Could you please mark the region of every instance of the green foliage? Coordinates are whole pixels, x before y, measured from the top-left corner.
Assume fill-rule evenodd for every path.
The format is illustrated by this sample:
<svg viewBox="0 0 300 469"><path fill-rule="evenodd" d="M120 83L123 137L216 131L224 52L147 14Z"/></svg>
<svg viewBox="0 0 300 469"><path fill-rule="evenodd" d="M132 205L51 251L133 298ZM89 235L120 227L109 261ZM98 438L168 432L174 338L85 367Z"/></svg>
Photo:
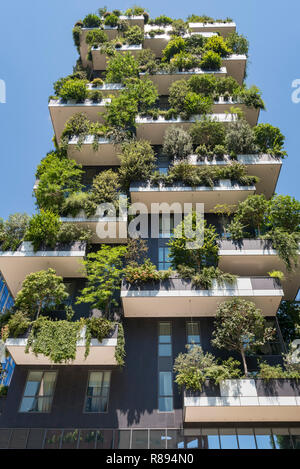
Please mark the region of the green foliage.
<svg viewBox="0 0 300 469"><path fill-rule="evenodd" d="M187 17L187 21L191 23L214 23L214 19L213 18L206 15L200 15L192 14Z"/></svg>
<svg viewBox="0 0 300 469"><path fill-rule="evenodd" d="M91 253L87 255L87 259L83 263L87 273L87 280L85 288L81 291L80 295L77 299L77 304L84 303L88 303L91 307L99 309L103 311L106 317L108 317L111 306L116 305L116 301L114 298L115 293L120 290L121 278L123 271L123 259L127 250L126 246L115 246L101 245L101 247L97 253Z"/></svg>
<svg viewBox="0 0 300 469"><path fill-rule="evenodd" d="M200 64L200 67L204 70L211 70L211 71L220 69L222 62L221 56L217 53L213 51L209 50L203 54Z"/></svg>
<svg viewBox="0 0 300 469"><path fill-rule="evenodd" d="M94 178L89 199L94 204L95 210L98 205L105 203L112 203L117 209L118 196L118 192L120 188L118 174L111 169L100 172L95 178ZM88 207L86 207L87 214L90 215Z"/></svg>
<svg viewBox="0 0 300 469"><path fill-rule="evenodd" d="M169 93L169 103L171 108L175 110L175 112L180 114L183 119L188 119L192 115L206 114L211 111L212 105L213 103L211 98L201 95L189 90L188 83L184 80L180 80L175 82L170 86Z"/></svg>
<svg viewBox="0 0 300 469"><path fill-rule="evenodd" d="M221 57L226 57L231 54L232 54L232 50L230 49L222 36L211 36L206 42L204 48L208 51L212 51L217 54Z"/></svg>
<svg viewBox="0 0 300 469"><path fill-rule="evenodd" d="M100 26L101 24L101 20L97 15L93 14L89 14L84 18L83 23L84 28L96 28Z"/></svg>
<svg viewBox="0 0 300 469"><path fill-rule="evenodd" d="M258 230L258 235L260 235L261 229L265 221L265 217L268 204L266 197L262 194L260 195L256 194L250 196L245 200L239 203L236 213L236 217L240 222L243 226L254 228Z"/></svg>
<svg viewBox="0 0 300 469"><path fill-rule="evenodd" d="M73 99L77 101L78 102L83 102L87 97L88 91L86 86L86 82L85 80L75 79L70 79L65 82L60 89L59 94L60 97L65 100Z"/></svg>
<svg viewBox="0 0 300 469"><path fill-rule="evenodd" d="M144 112L148 110L156 101L158 97L158 93L157 89L151 80L149 79L130 78L125 81L125 89L123 92L128 98L128 100L132 100L136 102L137 106L139 112Z"/></svg>
<svg viewBox="0 0 300 469"><path fill-rule="evenodd" d="M94 103L100 103L102 101L103 97L103 95L101 91L99 90L89 90L88 93L88 99L89 99Z"/></svg>
<svg viewBox="0 0 300 469"><path fill-rule="evenodd" d="M259 364L259 371L257 377L264 380L277 379L300 379L300 373L296 371L292 371L284 370L281 366L281 365L272 366L266 363L267 362L263 362Z"/></svg>
<svg viewBox="0 0 300 469"><path fill-rule="evenodd" d="M131 53L128 52L124 54L117 54L116 56L109 59L106 72L106 81L109 83L123 83L127 78L138 77L138 65L135 59Z"/></svg>
<svg viewBox="0 0 300 469"><path fill-rule="evenodd" d="M226 284L231 284L231 285L235 283L237 278L235 275L223 272L217 267L212 266L208 267L204 266L200 272L193 273L191 277L192 282L194 286L204 288L202 289L208 290L213 287L213 282L216 281L219 286L223 286ZM182 271L182 266L178 266L178 270L180 274Z"/></svg>
<svg viewBox="0 0 300 469"><path fill-rule="evenodd" d="M227 148L229 152L235 155L240 154L252 154L257 153L257 148L253 131L249 124L245 120L241 119L234 122L229 123L227 129L225 141Z"/></svg>
<svg viewBox="0 0 300 469"><path fill-rule="evenodd" d="M22 311L17 311L13 314L12 314L7 324L8 325L7 332L7 338L9 337L13 338L17 338L27 332L31 323L31 322L27 314Z"/></svg>
<svg viewBox="0 0 300 469"><path fill-rule="evenodd" d="M173 36L184 36L186 33L188 29L188 24L181 19L176 19L178 20L173 20L172 25L172 29L170 34Z"/></svg>
<svg viewBox="0 0 300 469"><path fill-rule="evenodd" d="M102 317L92 317L85 320L86 330L86 337L93 338L97 339L100 342L102 342L104 338L108 337L109 334L114 327L113 323L107 319Z"/></svg>
<svg viewBox="0 0 300 469"><path fill-rule="evenodd" d="M286 152L283 149L284 142L285 138L281 132L280 129L269 124L258 124L254 129L255 140L258 147L261 152L273 155L274 156L278 156L282 157L286 156Z"/></svg>
<svg viewBox="0 0 300 469"><path fill-rule="evenodd" d="M213 332L213 336L212 345L217 348L240 353L242 358L245 374L247 377L248 371L245 356L247 352L255 351L258 346L262 346L272 338L275 332L274 328L267 328L265 319L259 309L257 309L254 303L240 298L235 298L220 304L216 313L215 328Z"/></svg>
<svg viewBox="0 0 300 469"><path fill-rule="evenodd" d="M75 359L76 355L76 346L80 336L80 331L83 325L81 321L71 322L66 320L52 321L45 317L40 317L35 322L34 320L25 350L27 354L31 350L36 355L41 354L49 358L54 363L67 363Z"/></svg>
<svg viewBox="0 0 300 469"><path fill-rule="evenodd" d="M38 167L36 175L39 181L35 193L37 206L41 209L51 211L57 214L61 213L64 201L69 195L81 190L82 187L81 180L83 172L80 165L79 165L73 160L65 158L59 158L56 153L49 153L42 161Z"/></svg>
<svg viewBox="0 0 300 469"><path fill-rule="evenodd" d="M251 86L249 89L243 88L238 92L238 100L242 103L246 105L248 107L253 107L256 109L265 109L265 105L263 100L262 99L260 90L255 86Z"/></svg>
<svg viewBox="0 0 300 469"><path fill-rule="evenodd" d="M149 21L149 24L154 25L161 26L165 26L170 25L174 22L173 21L171 18L164 15L160 15L162 16L157 17L154 19Z"/></svg>
<svg viewBox="0 0 300 469"><path fill-rule="evenodd" d="M249 42L246 37L235 32L231 32L226 39L226 45L227 45L229 49L231 49L234 54L243 55L248 55L249 43Z"/></svg>
<svg viewBox="0 0 300 469"><path fill-rule="evenodd" d="M113 14L110 14L106 16L104 20L104 23L106 26L115 27L118 25L119 21L119 17L117 15Z"/></svg>
<svg viewBox="0 0 300 469"><path fill-rule="evenodd" d="M165 48L162 52L162 61L165 62L169 62L172 57L180 52L185 50L185 42L183 38L179 37L174 37L174 38L170 40Z"/></svg>
<svg viewBox="0 0 300 469"><path fill-rule="evenodd" d="M79 52L80 43L80 39L82 30L82 27L80 26L75 26L72 31L72 33L74 44L77 48L78 52Z"/></svg>
<svg viewBox="0 0 300 469"><path fill-rule="evenodd" d="M56 275L55 270L49 268L48 270L44 270L32 273L26 276L21 289L18 293L15 300L15 307L33 319L38 317L41 312L51 308L53 309L61 304L69 297L64 284L62 277Z"/></svg>
<svg viewBox="0 0 300 469"><path fill-rule="evenodd" d="M296 232L300 232L300 201L296 200L294 197L281 195L275 195L271 200L268 209L268 223L270 227L274 228L278 228L290 233Z"/></svg>
<svg viewBox="0 0 300 469"><path fill-rule="evenodd" d="M199 59L195 56L191 54L184 51L180 51L180 52L174 55L171 60L170 63L174 68L180 70L178 71L189 70L195 68L199 65Z"/></svg>
<svg viewBox="0 0 300 469"><path fill-rule="evenodd" d="M193 212L185 217L183 221L177 225L174 231L174 235L170 240L168 244L170 248L169 259L170 257L172 268L179 270L178 269L179 266L184 265L195 269L195 273L200 272L205 266L217 263L218 259L218 247L217 242L218 236L214 227L210 225L208 227L206 220L197 220L195 212ZM188 242L194 241L194 249L188 249ZM193 232L191 234L189 230L185 229L185 224L192 227ZM201 241L203 235L203 244Z"/></svg>
<svg viewBox="0 0 300 469"><path fill-rule="evenodd" d="M87 192L75 192L71 194L64 201L62 208L62 215L65 216L71 215L72 217L76 217L81 210L88 212L94 205L90 203L90 194Z"/></svg>
<svg viewBox="0 0 300 469"><path fill-rule="evenodd" d="M119 178L123 190L128 191L132 181L145 181L149 180L151 174L155 167L155 161L156 161L153 149L148 141L142 140L133 140L124 143L121 148L122 150L119 156L121 164L119 171Z"/></svg>
<svg viewBox="0 0 300 469"><path fill-rule="evenodd" d="M125 344L124 329L122 324L118 322L118 328L117 345L115 349L115 357L117 362L119 366L124 366L125 362L126 353L125 350Z"/></svg>
<svg viewBox="0 0 300 469"><path fill-rule="evenodd" d="M282 301L280 305L277 315L281 332L285 343L290 343L295 339L300 337L300 305L298 302Z"/></svg>
<svg viewBox="0 0 300 469"><path fill-rule="evenodd" d="M190 36L185 38L185 47L186 51L187 51L194 54L201 54L204 46L207 40L203 35L199 34L194 34Z"/></svg>
<svg viewBox="0 0 300 469"><path fill-rule="evenodd" d="M103 30L99 29L93 29L95 30L88 31L88 33L86 35L86 44L98 47L101 44L108 42L108 37L106 33Z"/></svg>
<svg viewBox="0 0 300 469"><path fill-rule="evenodd" d="M128 264L134 263L139 265L143 264L146 258L148 251L148 249L147 242L139 237L140 238L129 238L128 240L127 247L127 251L125 255L125 263Z"/></svg>
<svg viewBox="0 0 300 469"><path fill-rule="evenodd" d="M0 397L6 397L8 392L8 386L5 386L1 384L0 387Z"/></svg>
<svg viewBox="0 0 300 469"><path fill-rule="evenodd" d="M28 227L30 218L28 214L22 213L16 213L10 215L6 221L0 220L0 250L5 251L10 250L15 251L19 246L23 240Z"/></svg>
<svg viewBox="0 0 300 469"><path fill-rule="evenodd" d="M136 59L139 69L140 72L144 73L148 73L152 74L156 72L157 68L156 57L154 52L150 49L142 49L138 54Z"/></svg>
<svg viewBox="0 0 300 469"><path fill-rule="evenodd" d="M106 124L114 128L120 129L132 132L135 127L135 119L138 112L138 105L137 101L133 98L128 96L128 94L124 91L119 94L119 96L114 97L111 102L107 108L107 112L105 116Z"/></svg>
<svg viewBox="0 0 300 469"><path fill-rule="evenodd" d="M95 88L100 86L101 87L103 86L104 82L101 78L96 78L94 79L93 79L91 83L93 88L95 87Z"/></svg>
<svg viewBox="0 0 300 469"><path fill-rule="evenodd" d="M144 34L140 27L138 25L134 25L134 26L128 28L128 30L124 32L124 37L126 41L127 44L132 45L142 44L142 43L144 39Z"/></svg>
<svg viewBox="0 0 300 469"><path fill-rule="evenodd" d="M25 236L25 240L31 242L35 252L43 245L54 248L57 241L57 237L61 224L59 216L48 210L41 210L39 214L33 215L29 222L29 226L26 232Z"/></svg>
<svg viewBox="0 0 300 469"><path fill-rule="evenodd" d="M282 282L284 279L285 281L285 276L283 272L278 270L275 270L268 272L268 275L272 278L276 278L280 280Z"/></svg>
<svg viewBox="0 0 300 469"><path fill-rule="evenodd" d="M78 224L74 223L62 223L59 231L57 237L57 242L63 244L68 244L72 243L76 241L89 243L92 238L92 230L83 227Z"/></svg>
<svg viewBox="0 0 300 469"><path fill-rule="evenodd" d="M271 239L273 248L277 251L278 255L283 261L288 272L293 272L298 265L299 251L300 233L290 233L280 228L273 229L264 236L265 239Z"/></svg>
<svg viewBox="0 0 300 469"><path fill-rule="evenodd" d="M219 122L208 119L210 118L206 118L197 122L191 126L190 130L190 134L194 145L205 145L208 151L213 151L216 145L223 145L225 141L225 128L223 124Z"/></svg>
<svg viewBox="0 0 300 469"><path fill-rule="evenodd" d="M151 281L158 281L169 277L169 272L158 271L156 267L150 260L151 259L146 259L143 264L139 264L136 262L132 262L125 267L124 272L124 277L127 282L132 284L137 283L143 283Z"/></svg>
<svg viewBox="0 0 300 469"><path fill-rule="evenodd" d="M192 141L190 134L180 127L169 127L166 131L164 135L163 146L163 154L167 156L172 160L181 160L185 159L192 154L193 150Z"/></svg>
<svg viewBox="0 0 300 469"><path fill-rule="evenodd" d="M215 76L207 74L202 74L204 75L193 75L188 81L189 88L194 92L197 93L202 94L206 96L212 96L214 93L216 88L217 80Z"/></svg>
<svg viewBox="0 0 300 469"><path fill-rule="evenodd" d="M79 143L83 144L82 143L85 137L89 134L91 124L85 113L76 113L68 119L63 130L61 138L62 142L67 144L70 139L75 136L79 138Z"/></svg>
<svg viewBox="0 0 300 469"><path fill-rule="evenodd" d="M141 16L145 13L145 9L144 8L137 5L134 5L134 6L127 9L124 14L129 17L134 16Z"/></svg>
<svg viewBox="0 0 300 469"><path fill-rule="evenodd" d="M219 360L216 361L216 364L214 364L206 370L206 375L208 379L219 385L223 381L227 379L240 379L241 377L240 362L231 357L228 359L223 361Z"/></svg>

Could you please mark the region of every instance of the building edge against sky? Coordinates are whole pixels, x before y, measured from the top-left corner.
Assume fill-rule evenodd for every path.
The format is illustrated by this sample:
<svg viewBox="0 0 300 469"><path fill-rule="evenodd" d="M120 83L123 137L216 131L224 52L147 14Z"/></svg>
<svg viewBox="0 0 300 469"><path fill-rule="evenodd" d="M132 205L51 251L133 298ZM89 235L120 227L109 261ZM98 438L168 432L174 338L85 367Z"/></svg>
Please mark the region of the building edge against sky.
<svg viewBox="0 0 300 469"><path fill-rule="evenodd" d="M277 155L261 148L232 155L225 146L229 131L240 118L239 106L244 109L243 131L253 140L260 109L264 108L259 91L241 89L247 64L246 44L235 35L236 25L231 19L218 20L194 16L184 23L161 17L151 21L148 14L141 9L110 13L104 10L97 15L89 15L74 26L73 35L81 59L72 75L55 83L56 95L49 100L49 110L56 138L57 154L51 153L45 164L66 164L70 160L82 164L81 187L77 180L79 168L75 169L71 181L64 181L64 197L68 199L72 181L86 204L78 210L67 212L64 205L57 208L60 226L92 230L91 242L79 239L36 246L28 237L14 250L3 250L0 254L0 308L2 314L10 307L29 273L53 268L64 280L69 296L64 302L73 306L76 320L86 321L75 342L75 358L66 362L53 361L45 354L26 350L32 337L28 332L6 338L6 385L10 382L7 397L0 397L0 448L23 448L190 449L195 448L228 449L300 448L300 387L297 380L277 378L270 383L253 375L247 379L231 378L218 383L206 382L201 390L181 389L174 381L173 364L178 354L185 352L185 345L202 346L205 352L217 353L211 342L216 311L219 305L230 298L250 300L260 309L268 324L276 328L276 340L246 358L250 372L257 372L259 357L271 365L282 365L282 355L286 348L276 316L280 302L284 299L293 301L299 288L299 270L289 271L276 250L257 235L236 244L224 237L224 215L213 210L219 204L236 205L255 194L270 199L274 193L282 162L278 154L284 151L276 146ZM150 278L141 284L124 280L111 323L111 330L101 337L92 336L86 357L86 338L90 314L99 321L99 309L76 303L77 296L86 285L87 272L80 269L80 263L101 250L104 242L112 247L124 246L120 233L127 223L120 215L103 217L87 212L95 198L95 182L100 174L99 185L126 192L131 202L153 203L205 203L205 220L214 226L219 236L219 266L236 276L233 283L218 284L216 278L207 286L195 287L176 273L164 278L158 275L171 266L169 244L172 226L167 226L161 214L158 239L148 239L148 257L158 268L154 283ZM214 147L199 145L185 141L188 151L184 162L170 161L161 151L168 131L183 129L185 137L205 114L223 126L225 138ZM149 160L149 167L159 173L142 180L126 180L125 189L114 178L123 164L118 140L124 130L133 138L149 140L155 155L155 165ZM116 235L110 242L97 236L100 223L108 227L111 222L117 225ZM187 171L192 166L197 184L178 176L177 168L181 166ZM35 189L37 201L44 183L43 168L39 167ZM123 370L117 357L123 342L122 331L124 326L126 363ZM119 56L124 56L123 70L110 68L110 61ZM209 90L199 92L200 83L190 79L204 76ZM159 96L154 106L150 106L152 86L157 87ZM269 271L283 271L286 277L283 281L268 275ZM206 168L212 184L200 177L201 168ZM233 353L217 352L218 359L226 360ZM141 59L139 54L144 48L153 52ZM133 97L135 87L140 87L140 101ZM180 102L179 91L188 98ZM114 83L106 83L107 72ZM55 319L62 320L61 309ZM177 96L175 87L180 79Z"/></svg>

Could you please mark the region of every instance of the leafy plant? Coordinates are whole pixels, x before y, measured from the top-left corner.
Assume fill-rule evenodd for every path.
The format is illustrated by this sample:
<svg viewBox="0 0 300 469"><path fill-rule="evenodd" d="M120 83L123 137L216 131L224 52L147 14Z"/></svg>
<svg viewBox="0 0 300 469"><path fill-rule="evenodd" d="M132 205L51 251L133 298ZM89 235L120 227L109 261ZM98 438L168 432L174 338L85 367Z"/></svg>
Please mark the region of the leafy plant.
<svg viewBox="0 0 300 469"><path fill-rule="evenodd" d="M147 72L151 74L155 73L157 69L156 57L154 52L150 49L142 49L138 54L136 58L136 61L138 65L139 69L140 72L147 73Z"/></svg>
<svg viewBox="0 0 300 469"><path fill-rule="evenodd" d="M172 160L183 160L192 154L193 148L191 136L182 128L173 127L169 127L166 131L164 135L163 146L163 154L167 156Z"/></svg>
<svg viewBox="0 0 300 469"><path fill-rule="evenodd" d="M128 52L124 54L117 54L116 56L109 59L106 72L106 81L109 83L124 83L125 79L138 76L138 65L132 54Z"/></svg>
<svg viewBox="0 0 300 469"><path fill-rule="evenodd" d="M5 337L4 338L2 334L2 339L4 340L8 338L8 337L17 338L24 334L28 331L31 322L27 314L21 311L17 311L13 314L12 314L7 324L7 336Z"/></svg>
<svg viewBox="0 0 300 469"><path fill-rule="evenodd" d="M83 102L87 97L88 91L86 86L86 82L85 80L75 79L70 79L65 82L62 86L59 92L59 95L62 99L66 100L73 99L77 101L78 102Z"/></svg>
<svg viewBox="0 0 300 469"><path fill-rule="evenodd" d="M169 93L169 103L171 108L175 110L175 112L179 113L182 118L187 119L192 115L199 114L206 114L211 111L212 103L212 99L201 95L189 90L187 82L184 80L180 80L173 83L170 88Z"/></svg>
<svg viewBox="0 0 300 469"><path fill-rule="evenodd" d="M261 109L265 110L265 105L263 100L262 99L260 91L256 86L251 86L249 89L243 88L239 91L238 92L238 97L239 101L249 107L253 107L256 109Z"/></svg>
<svg viewBox="0 0 300 469"><path fill-rule="evenodd" d="M63 301L67 299L68 295L62 277L56 275L55 270L49 268L48 270L44 270L32 273L26 276L21 289L18 293L15 300L15 305L16 309L28 314L29 317L33 319L39 317L40 313L51 308L54 308L63 303Z"/></svg>
<svg viewBox="0 0 300 469"><path fill-rule="evenodd" d="M128 96L127 92L121 92L118 96L114 97L111 102L107 108L107 112L105 116L106 123L110 126L117 129L125 130L132 133L135 128L135 119L138 112L138 105L137 101L133 98Z"/></svg>
<svg viewBox="0 0 300 469"><path fill-rule="evenodd" d="M91 45L98 47L101 44L108 42L108 37L106 33L103 30L99 29L93 29L95 30L88 31L88 32L86 35L86 44Z"/></svg>
<svg viewBox="0 0 300 469"><path fill-rule="evenodd" d="M241 119L234 122L229 123L227 129L225 141L228 151L234 155L241 154L252 154L257 153L257 147L254 134L252 129L249 124L245 120Z"/></svg>
<svg viewBox="0 0 300 469"><path fill-rule="evenodd" d="M154 19L149 21L149 24L153 25L164 26L170 25L174 22L173 21L171 18L164 15L160 15L162 16L157 17Z"/></svg>
<svg viewBox="0 0 300 469"><path fill-rule="evenodd" d="M209 50L203 54L200 64L200 67L204 70L219 70L221 66L222 63L221 56L217 53L213 51Z"/></svg>
<svg viewBox="0 0 300 469"><path fill-rule="evenodd" d="M132 264L132 263L140 265L144 263L148 250L147 242L139 237L140 238L129 238L127 245L127 251L125 255L125 260L126 264Z"/></svg>
<svg viewBox="0 0 300 469"><path fill-rule="evenodd" d="M138 112L146 112L156 101L158 97L158 93L157 89L153 83L150 79L144 79L142 80L138 78L129 78L125 80L125 89L123 92L127 97L128 101L135 101L137 105Z"/></svg>
<svg viewBox="0 0 300 469"><path fill-rule="evenodd" d="M117 15L113 14L108 14L110 15L105 16L104 23L106 26L115 27L118 25L119 21L119 17Z"/></svg>
<svg viewBox="0 0 300 469"><path fill-rule="evenodd" d="M300 202L293 197L289 196L279 195L274 195L269 203L267 217L269 227L274 229L278 228L289 233L300 232Z"/></svg>
<svg viewBox="0 0 300 469"><path fill-rule="evenodd" d="M125 344L124 329L122 324L118 322L118 329L117 344L115 350L115 357L117 362L119 366L124 366L125 362L126 353L125 350Z"/></svg>
<svg viewBox="0 0 300 469"><path fill-rule="evenodd" d="M298 302L286 301L282 301L280 305L277 313L277 317L279 322L280 329L284 340L287 344L291 342L295 339L300 337L300 305Z"/></svg>
<svg viewBox="0 0 300 469"><path fill-rule="evenodd" d="M193 144L196 146L200 145L204 145L208 151L213 151L216 145L224 145L225 141L225 129L223 124L219 122L212 120L207 117L197 122L191 126L190 130L190 134L192 138Z"/></svg>
<svg viewBox="0 0 300 469"><path fill-rule="evenodd" d="M226 45L227 45L229 49L231 49L234 54L243 55L248 55L249 43L249 42L246 37L235 32L232 32L227 36L226 41Z"/></svg>
<svg viewBox="0 0 300 469"><path fill-rule="evenodd" d="M57 241L57 237L61 224L58 216L52 212L47 210L41 210L39 214L33 215L29 222L29 225L25 235L25 240L31 242L35 252L43 245L51 247L49 248L54 248Z"/></svg>
<svg viewBox="0 0 300 469"><path fill-rule="evenodd" d="M278 270L274 270L270 272L268 272L268 275L272 278L277 278L281 281L283 281L285 278L285 276L283 272Z"/></svg>
<svg viewBox="0 0 300 469"><path fill-rule="evenodd" d="M140 44L142 43L144 39L144 35L143 32L139 26L135 25L133 26L128 28L128 30L124 32L124 37L126 41L129 45L135 45Z"/></svg>
<svg viewBox="0 0 300 469"><path fill-rule="evenodd" d="M245 356L247 352L254 351L257 347L262 345L271 340L275 332L274 329L266 327L266 321L260 310L256 308L255 304L240 298L233 298L232 300L221 303L218 308L216 313L215 328L213 332L213 336L212 345L220 349L239 352L242 358L245 375L248 376L248 370Z"/></svg>
<svg viewBox="0 0 300 469"><path fill-rule="evenodd" d="M232 50L230 49L222 36L210 36L206 42L204 47L206 51L212 51L217 54L221 57L226 57L232 53Z"/></svg>
<svg viewBox="0 0 300 469"><path fill-rule="evenodd" d="M107 318L108 317L112 306L116 306L116 301L114 298L115 293L120 290L121 278L123 271L123 259L127 250L126 246L115 246L101 245L101 248L95 253L89 253L83 263L87 273L87 279L85 287L77 298L77 304L86 303L90 304L91 307L101 309Z"/></svg>
<svg viewBox="0 0 300 469"><path fill-rule="evenodd" d="M263 194L260 195L256 194L250 196L245 200L239 203L236 213L236 219L238 219L243 226L247 227L251 227L257 229L259 237L261 233L261 228L265 222L266 211L268 206L268 202Z"/></svg>
<svg viewBox="0 0 300 469"><path fill-rule="evenodd" d="M114 204L115 207L117 207L118 193L120 187L118 174L111 169L100 172L94 179L91 190L90 199L95 208L100 204L107 203ZM90 216L89 209L88 211L86 206L86 210Z"/></svg>
<svg viewBox="0 0 300 469"><path fill-rule="evenodd" d="M133 141L124 142L121 148L121 152L119 156L121 164L119 171L119 178L123 190L128 191L132 181L147 181L155 167L155 157L154 152L149 142L144 140L131 140Z"/></svg>
<svg viewBox="0 0 300 469"><path fill-rule="evenodd" d="M296 371L288 371L283 369L281 365L277 364L279 365L272 366L266 363L267 362L263 362L259 364L259 371L257 377L264 380L277 379L300 379L300 373Z"/></svg>
<svg viewBox="0 0 300 469"><path fill-rule="evenodd" d="M0 220L0 247L2 251L10 250L15 251L19 246L23 240L28 227L30 218L28 214L22 213L17 213L10 215L6 221Z"/></svg>
<svg viewBox="0 0 300 469"><path fill-rule="evenodd" d="M279 156L283 157L287 154L283 149L284 142L285 138L281 132L280 129L269 124L258 124L254 129L255 141L260 151L264 153L270 154L274 156Z"/></svg>
<svg viewBox="0 0 300 469"><path fill-rule="evenodd" d="M162 61L165 62L169 62L172 57L180 52L185 50L185 42L183 38L179 37L174 37L174 38L170 40L165 48L162 52Z"/></svg>
<svg viewBox="0 0 300 469"><path fill-rule="evenodd" d="M97 15L93 14L89 14L84 18L83 23L83 27L86 28L95 28L100 26L101 24L101 20Z"/></svg>
<svg viewBox="0 0 300 469"><path fill-rule="evenodd" d="M169 273L158 271L156 267L150 260L151 259L146 259L143 264L140 264L133 262L127 265L124 270L124 277L127 282L132 284L137 283L143 283L151 281L157 281L168 278Z"/></svg>

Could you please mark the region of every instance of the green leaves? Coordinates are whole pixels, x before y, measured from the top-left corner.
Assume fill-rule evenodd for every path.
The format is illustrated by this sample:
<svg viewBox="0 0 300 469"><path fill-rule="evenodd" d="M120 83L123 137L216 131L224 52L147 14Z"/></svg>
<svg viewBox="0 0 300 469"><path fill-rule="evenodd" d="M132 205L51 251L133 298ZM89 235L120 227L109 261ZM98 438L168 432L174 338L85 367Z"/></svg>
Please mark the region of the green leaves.
<svg viewBox="0 0 300 469"><path fill-rule="evenodd" d="M285 138L278 127L275 127L269 124L259 124L253 128L254 133L256 142L261 152L284 158L285 155L286 157L286 153L283 149Z"/></svg>
<svg viewBox="0 0 300 469"><path fill-rule="evenodd" d="M59 91L59 96L66 101L72 99L76 100L78 102L82 102L87 98L88 92L86 85L87 81L85 80L75 79L71 79L66 81L65 81Z"/></svg>
<svg viewBox="0 0 300 469"><path fill-rule="evenodd" d="M24 237L29 224L30 216L24 213L17 213L10 215L6 221L0 220L0 249L3 251L10 250L15 251L19 246L23 240Z"/></svg>
<svg viewBox="0 0 300 469"><path fill-rule="evenodd" d="M54 248L57 241L57 237L60 229L61 223L59 219L59 216L48 210L41 210L39 214L33 215L29 222L29 226L26 232L25 236L25 240L32 242L34 250L38 252L38 250L42 244L51 248Z"/></svg>
<svg viewBox="0 0 300 469"><path fill-rule="evenodd" d="M111 83L123 83L125 79L133 77L138 77L138 65L135 59L131 53L128 52L124 54L117 54L116 56L109 59L106 72L106 82Z"/></svg>
<svg viewBox="0 0 300 469"><path fill-rule="evenodd" d="M147 181L155 167L155 161L156 161L153 149L148 141L142 140L131 140L133 141L124 142L122 146L122 151L119 155L121 166L119 170L119 177L121 185L124 191L128 191L132 181Z"/></svg>

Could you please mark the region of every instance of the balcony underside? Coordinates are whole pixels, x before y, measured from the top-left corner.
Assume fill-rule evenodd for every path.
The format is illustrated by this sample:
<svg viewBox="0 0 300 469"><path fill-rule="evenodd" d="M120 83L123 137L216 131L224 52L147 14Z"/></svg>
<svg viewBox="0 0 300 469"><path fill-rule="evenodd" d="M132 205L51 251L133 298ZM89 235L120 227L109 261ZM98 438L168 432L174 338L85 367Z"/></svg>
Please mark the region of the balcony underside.
<svg viewBox="0 0 300 469"><path fill-rule="evenodd" d="M115 350L117 343L117 338L113 338L109 339L105 339L100 343L96 340L92 338L89 355L85 358L85 345L76 346L76 358L71 362L60 364L61 365L105 365L110 366L117 365L115 357ZM53 364L49 358L40 354L37 356L30 351L29 353L25 353L26 343L26 339L8 339L6 343L6 347L8 351L17 365L44 366Z"/></svg>
<svg viewBox="0 0 300 469"><path fill-rule="evenodd" d="M283 272L286 279L281 282L284 293L283 299L293 301L295 298L300 287L300 264L295 271L291 273L287 271L284 263L273 249L267 248L265 243L259 240L244 240L243 244L241 247L236 243L229 241L223 241L220 246L219 257L219 266L221 270L238 275L263 276L274 270L278 270ZM300 253L299 255L299 265L300 263Z"/></svg>
<svg viewBox="0 0 300 469"><path fill-rule="evenodd" d="M123 285L121 293L125 317L214 317L219 304L234 297L241 297L255 303L265 316L275 316L283 295L281 288L273 279L267 278L259 279L239 278L236 286L217 287L216 285L212 290L193 289L190 283L186 283L179 279L171 279L163 281L160 285L155 286L151 285L137 288L135 286L127 287Z"/></svg>
<svg viewBox="0 0 300 469"><path fill-rule="evenodd" d="M93 138L91 140L87 139L82 145L80 149L76 148L77 139L75 139L69 142L68 151L68 157L73 159L79 164L86 166L115 166L120 165L120 161L118 155L118 146L112 143L107 140L100 141L97 149L95 151L92 144Z"/></svg>
<svg viewBox="0 0 300 469"><path fill-rule="evenodd" d="M31 250L31 251L22 252L18 251L14 252L0 252L0 269L11 292L14 298L22 286L22 283L27 275L31 273L50 268L54 269L58 276L74 278L80 278L85 276L81 263L85 256L85 249L69 251L58 250L48 251L39 251L35 253Z"/></svg>
<svg viewBox="0 0 300 469"><path fill-rule="evenodd" d="M49 104L49 110L56 138L59 142L66 123L68 119L77 113L83 113L87 116L90 121L104 123L103 116L106 111L106 106L105 101L98 104L94 104L89 101L83 103L79 103L61 104L53 100Z"/></svg>
<svg viewBox="0 0 300 469"><path fill-rule="evenodd" d="M151 210L151 214L155 211L155 207L151 204L159 204L163 203L174 204L179 204L182 210L185 203L191 203L194 205L197 203L204 203L204 212L207 213L211 211L217 204L225 204L234 205L246 199L249 195L253 195L256 191L254 186L219 187L217 186L213 188L205 187L194 188L188 187L166 187L160 188L156 187L149 188L141 186L131 186L130 190L131 200L132 203L138 202L146 205L148 210Z"/></svg>
<svg viewBox="0 0 300 469"><path fill-rule="evenodd" d="M150 79L158 89L158 95L169 95L169 89L172 84L176 81L184 79L187 80L191 78L192 76L197 75L211 74L217 77L224 77L227 75L227 71L225 67L221 67L220 71L215 71L211 72L198 69L199 70L193 71L179 72L170 74L164 73L159 73L152 75L140 74L140 78L145 77Z"/></svg>
<svg viewBox="0 0 300 469"><path fill-rule="evenodd" d="M247 57L243 55L233 55L226 58L225 57L222 61L222 66L227 68L227 76L231 76L242 86L245 75L246 69Z"/></svg>

